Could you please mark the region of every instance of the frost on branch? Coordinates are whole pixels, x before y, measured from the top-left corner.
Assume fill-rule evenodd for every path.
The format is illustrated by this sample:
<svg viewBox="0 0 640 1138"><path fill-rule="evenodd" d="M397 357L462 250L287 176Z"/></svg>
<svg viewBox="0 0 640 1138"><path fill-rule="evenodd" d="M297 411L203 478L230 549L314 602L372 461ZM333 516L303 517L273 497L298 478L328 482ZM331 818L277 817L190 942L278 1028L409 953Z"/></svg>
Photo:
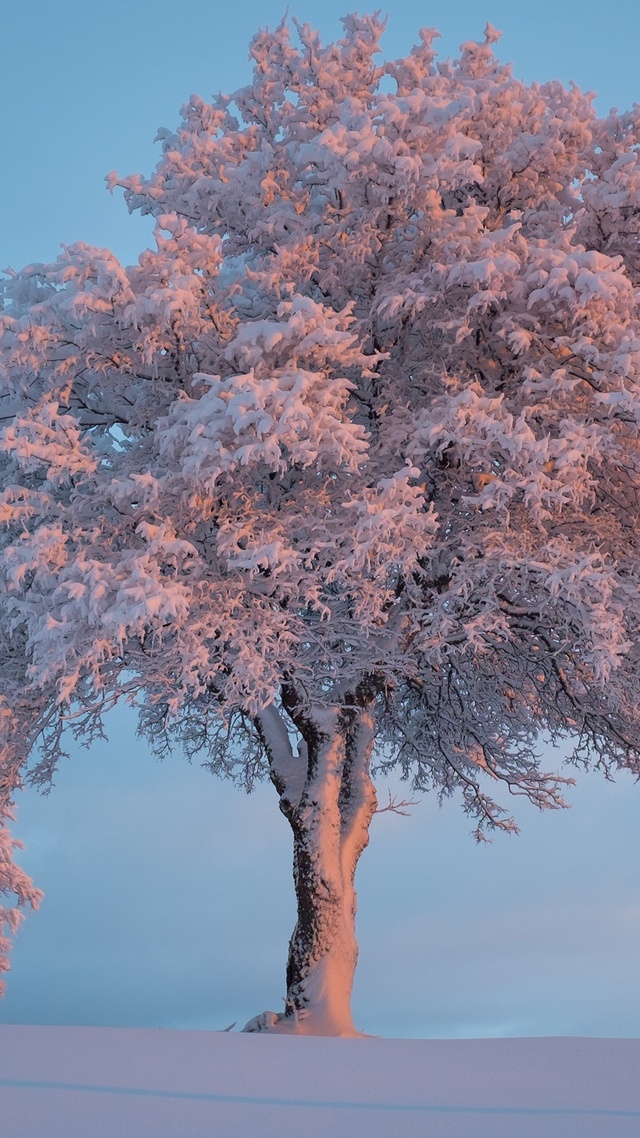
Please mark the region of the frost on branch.
<svg viewBox="0 0 640 1138"><path fill-rule="evenodd" d="M330 881L334 917L349 891L374 804L368 766L399 767L414 790L458 795L478 830L514 828L505 802L519 794L541 807L560 805L564 778L540 769L536 739L574 737L576 760L639 772L640 526L639 111L598 119L590 97L556 83L523 85L492 54L499 34L490 26L452 62L436 63L434 29L424 29L407 58L384 63L378 54L383 25L377 16L348 16L341 39L326 46L308 25L261 32L253 39L254 79L234 95L188 101L177 131L161 131L162 155L151 176L110 177L129 205L156 218L156 246L125 268L108 251L72 245L52 265L32 265L5 280L0 325L0 590L7 803L22 776L45 786L55 767L65 723L84 739L99 731L102 714L123 697L139 703L142 729L160 750L173 740L245 786L269 773L296 836L297 879L310 907L322 881ZM293 941L288 1000L296 1016L322 984L315 969L330 941L326 914ZM356 950L345 933L341 949L347 972ZM317 869L331 847L334 869Z"/></svg>

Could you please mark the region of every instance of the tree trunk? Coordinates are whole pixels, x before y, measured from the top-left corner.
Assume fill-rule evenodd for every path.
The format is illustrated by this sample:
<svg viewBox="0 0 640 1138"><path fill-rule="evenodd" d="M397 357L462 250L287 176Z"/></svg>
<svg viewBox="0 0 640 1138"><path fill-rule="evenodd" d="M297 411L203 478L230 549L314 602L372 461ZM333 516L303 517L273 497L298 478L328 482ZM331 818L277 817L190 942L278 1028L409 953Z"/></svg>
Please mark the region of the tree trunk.
<svg viewBox="0 0 640 1138"><path fill-rule="evenodd" d="M297 722L305 741L297 757L293 753L286 729L274 707L261 717L260 726L270 759L272 779L280 795L280 807L292 827L294 843L294 876L298 913L289 948L285 1012L278 1014L266 1012L249 1022L244 1030L355 1037L350 1002L358 951L355 933L356 896L354 881L358 859L368 843L369 825L376 806L375 790L369 772L373 740L373 708L371 704L360 707L315 709Z"/></svg>

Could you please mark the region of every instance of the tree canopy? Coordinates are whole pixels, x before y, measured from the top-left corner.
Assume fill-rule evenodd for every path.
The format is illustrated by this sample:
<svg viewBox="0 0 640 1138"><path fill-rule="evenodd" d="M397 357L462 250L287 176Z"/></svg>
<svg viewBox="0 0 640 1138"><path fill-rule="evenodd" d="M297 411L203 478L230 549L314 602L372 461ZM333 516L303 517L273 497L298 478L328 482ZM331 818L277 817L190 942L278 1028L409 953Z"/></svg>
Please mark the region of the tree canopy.
<svg viewBox="0 0 640 1138"><path fill-rule="evenodd" d="M156 218L156 244L126 268L109 251L73 244L54 263L7 274L0 318L1 387L0 720L5 810L23 778L46 787L55 769L66 727L89 741L120 698L139 705L141 730L161 749L171 738L241 784L269 774L295 830L323 778L313 740L342 724L345 745L331 767L344 831L359 730L371 733L374 765L399 768L416 790L460 795L478 830L514 827L497 786L543 807L561 804L563 776L541 770L537 739L575 738L574 761L640 772L638 491L640 486L640 112L597 117L591 96L556 82L526 86L492 55L498 35L488 24L483 42L465 43L457 60L437 62L430 28L404 60L376 63L383 23L377 16L347 16L342 39L325 47L308 25L259 32L252 41L253 79L247 87L208 103L193 95L175 132L161 130L162 155L152 176L109 177L130 206ZM38 892L13 864L7 830L0 851L0 886L21 904L38 902Z"/></svg>

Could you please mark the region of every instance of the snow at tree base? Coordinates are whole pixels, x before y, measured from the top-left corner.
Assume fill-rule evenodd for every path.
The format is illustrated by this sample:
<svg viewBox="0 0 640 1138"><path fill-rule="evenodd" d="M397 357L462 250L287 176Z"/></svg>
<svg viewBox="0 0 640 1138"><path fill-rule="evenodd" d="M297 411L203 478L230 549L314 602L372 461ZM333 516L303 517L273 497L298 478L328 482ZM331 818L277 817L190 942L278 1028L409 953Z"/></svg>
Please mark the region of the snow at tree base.
<svg viewBox="0 0 640 1138"><path fill-rule="evenodd" d="M285 1011L258 1015L248 1030L354 1035L349 999L356 959L354 876L376 802L370 771L400 768L412 790L458 795L478 830L513 829L504 791L544 807L561 805L564 777L540 769L536 740L575 739L574 762L640 772L640 562L638 555L640 468L640 109L599 119L589 96L555 83L524 86L491 53L498 35L490 26L453 61L437 62L429 28L405 60L378 63L382 22L375 16L347 16L342 39L325 47L307 25L261 32L252 40L253 83L210 104L192 96L177 132L161 131L162 156L152 177L111 175L131 209L154 214L157 244L126 269L107 251L76 243L54 262L7 273L1 317L1 783L6 820L20 781L48 786L69 729L90 744L110 708L123 699L139 707L141 732L161 751L172 742L244 786L269 776L293 831L298 917L289 952ZM13 841L4 829L0 865L6 932L41 894L12 861Z"/></svg>

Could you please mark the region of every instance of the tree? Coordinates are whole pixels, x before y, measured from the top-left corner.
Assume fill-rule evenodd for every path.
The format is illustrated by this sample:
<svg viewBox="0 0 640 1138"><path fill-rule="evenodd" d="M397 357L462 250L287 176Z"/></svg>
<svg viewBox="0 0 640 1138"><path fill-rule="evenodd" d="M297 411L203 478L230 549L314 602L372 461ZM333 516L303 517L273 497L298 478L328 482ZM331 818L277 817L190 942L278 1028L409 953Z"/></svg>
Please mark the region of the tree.
<svg viewBox="0 0 640 1138"><path fill-rule="evenodd" d="M138 705L141 730L160 751L173 742L245 787L268 775L293 833L298 919L289 950L286 1011L259 1015L248 1029L354 1035L349 1000L356 959L354 875L377 801L370 771L399 768L414 790L459 795L478 832L515 829L500 789L545 808L562 805L563 776L541 770L536 741L575 738L574 763L640 772L639 660L640 318L640 113L596 115L590 96L556 83L524 86L491 53L498 34L488 25L483 43L466 43L457 61L436 64L429 28L405 60L375 64L383 23L375 16L348 16L342 40L325 47L307 25L261 32L252 40L253 83L210 104L192 96L176 134L161 130L162 156L152 177L110 178L134 209L156 217L156 247L126 269L109 252L79 244L66 248L54 264L30 266L5 281L2 318L0 633L2 776L5 818L21 780L47 787L69 728L89 744L120 699ZM39 892L12 862L12 840L5 828L0 849L0 886L18 902L3 912L10 929Z"/></svg>

